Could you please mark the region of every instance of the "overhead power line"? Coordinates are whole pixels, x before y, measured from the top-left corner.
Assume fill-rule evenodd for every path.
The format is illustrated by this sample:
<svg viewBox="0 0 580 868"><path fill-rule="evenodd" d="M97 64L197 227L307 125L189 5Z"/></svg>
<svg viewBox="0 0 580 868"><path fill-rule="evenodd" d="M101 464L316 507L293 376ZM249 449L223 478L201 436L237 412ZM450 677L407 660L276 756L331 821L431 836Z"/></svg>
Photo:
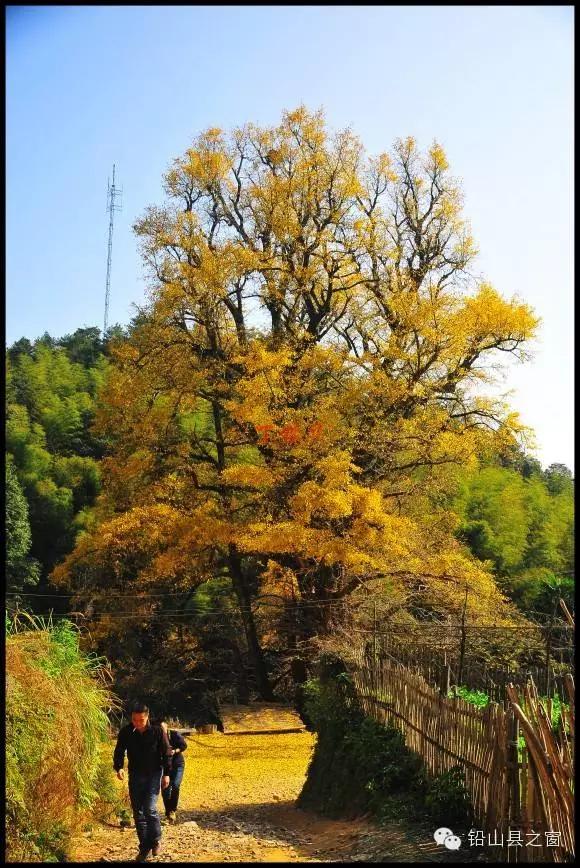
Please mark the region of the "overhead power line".
<svg viewBox="0 0 580 868"><path fill-rule="evenodd" d="M262 607L287 608L302 608L306 606L341 605L347 602L359 605L369 605L369 600L354 600L349 597L335 599L316 600L304 599L297 601L283 601L278 603L256 600L252 605ZM151 599L155 600L173 597L186 597L189 591L177 592L158 593L144 594L114 594L102 596L103 600L129 599L143 601ZM67 600L74 597L79 597L82 593L50 594L43 594L8 592L7 596L34 598L46 598ZM198 603L193 602L194 605L203 605Z"/></svg>
<svg viewBox="0 0 580 868"><path fill-rule="evenodd" d="M295 600L283 600L279 602L258 599L252 603L252 610L273 608L284 611L303 610L310 607L319 608L326 606L341 606L347 604L360 609L373 609L374 602L368 598L356 600L351 597L336 599L314 600L309 599ZM170 599L177 603L174 598L187 597L188 591L180 592L163 592L139 594L116 594L104 595L92 601L92 605L99 605L105 602L132 600L136 602L162 602ZM6 597L41 599L50 599L68 601L74 597L80 597L81 593L46 594L7 592ZM429 620L417 622L416 626L427 629L443 629L454 625L445 621L433 620L433 613L421 607L414 607L413 612L424 614ZM190 600L186 602L190 614L225 614L224 608L207 607L198 601ZM529 611L525 615L546 618L545 612ZM503 629L501 625L467 625L469 629L480 626ZM553 625L558 628L570 626L562 621ZM547 627L547 624L532 624L525 627ZM382 624L391 630L401 625ZM511 629L521 629L518 624ZM88 598L85 604L91 604ZM410 629L405 625L402 629Z"/></svg>
<svg viewBox="0 0 580 868"><path fill-rule="evenodd" d="M85 616L82 612L62 613L55 613L53 609L46 612L37 612L33 614L39 617L47 617L70 618L82 616L88 620L95 618L161 620L168 620L178 618L196 618L208 616L212 618L212 626L230 627L232 623L224 620L227 614L223 610L205 611L186 611L180 610L149 612L121 611L108 612L104 611L95 612ZM430 625L418 623L412 626L422 629L437 626L440 632L448 630L471 632L489 631L502 632L534 632L541 629L541 625L518 625L514 626L445 624L441 625ZM346 628L348 632L363 634L370 636L378 636L409 635L410 625L391 625L387 631L350 627ZM239 610L234 610L230 614L235 617L239 617ZM218 623L213 616L220 616L222 621ZM561 627L572 630L570 625L563 624Z"/></svg>

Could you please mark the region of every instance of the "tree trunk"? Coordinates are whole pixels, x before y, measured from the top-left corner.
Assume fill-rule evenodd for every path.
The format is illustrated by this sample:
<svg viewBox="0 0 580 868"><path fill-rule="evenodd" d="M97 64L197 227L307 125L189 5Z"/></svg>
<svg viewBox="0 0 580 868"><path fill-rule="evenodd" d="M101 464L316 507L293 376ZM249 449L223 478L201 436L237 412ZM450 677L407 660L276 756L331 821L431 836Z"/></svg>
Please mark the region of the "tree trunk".
<svg viewBox="0 0 580 868"><path fill-rule="evenodd" d="M250 599L241 567L241 560L235 545L230 543L229 548L228 562L234 590L237 596L249 650L250 657L254 667L257 685L261 698L267 701L273 701L275 697L268 677L267 668L259 642L250 603Z"/></svg>
<svg viewBox="0 0 580 868"><path fill-rule="evenodd" d="M254 668L258 690L262 698L268 702L275 699L269 679L265 662L258 638L251 607L251 601L242 568L241 559L235 544L230 543L228 549L228 565L233 587L237 598L247 640L249 655ZM220 472L224 470L226 462L224 438L222 424L222 409L217 400L212 402L212 407L215 430L218 465ZM222 496L224 508L227 515L230 507L230 498L223 489Z"/></svg>

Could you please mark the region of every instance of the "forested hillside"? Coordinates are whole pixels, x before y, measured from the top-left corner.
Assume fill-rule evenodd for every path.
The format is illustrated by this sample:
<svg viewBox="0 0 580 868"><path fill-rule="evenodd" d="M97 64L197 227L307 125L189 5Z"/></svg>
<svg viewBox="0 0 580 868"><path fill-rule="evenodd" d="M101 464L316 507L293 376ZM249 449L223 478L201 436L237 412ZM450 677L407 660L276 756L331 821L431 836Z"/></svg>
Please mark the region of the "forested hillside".
<svg viewBox="0 0 580 868"><path fill-rule="evenodd" d="M73 547L79 529L84 526L88 508L92 505L100 487L99 463L105 452L105 442L91 431L97 393L104 381L108 364L99 328L84 328L57 340L46 334L32 343L24 337L12 345L7 352L6 419L8 539L8 587L10 591L25 590L25 585L39 585L37 592L45 588L50 571Z"/></svg>
<svg viewBox="0 0 580 868"><path fill-rule="evenodd" d="M559 596L572 604L574 585L574 484L570 470L561 464L554 464L543 471L538 462L520 457L507 465L482 466L477 470L459 474L459 493L452 503L461 520L458 530L458 538L465 542L476 557L490 563L500 585L524 612L551 612Z"/></svg>

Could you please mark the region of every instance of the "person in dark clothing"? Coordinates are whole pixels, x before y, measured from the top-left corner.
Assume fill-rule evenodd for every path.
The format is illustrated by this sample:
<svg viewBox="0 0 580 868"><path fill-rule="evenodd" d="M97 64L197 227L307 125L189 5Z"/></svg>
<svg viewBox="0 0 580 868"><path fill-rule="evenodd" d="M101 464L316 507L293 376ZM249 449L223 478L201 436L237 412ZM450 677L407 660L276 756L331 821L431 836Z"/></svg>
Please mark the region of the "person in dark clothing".
<svg viewBox="0 0 580 868"><path fill-rule="evenodd" d="M161 727L166 735L173 752L172 757L172 766L169 785L162 791L162 795L167 819L172 824L176 822L176 814L178 805L180 788L185 768L185 762L183 757L183 753L187 748L187 743L181 734L176 730L169 728L163 716L156 719L156 721Z"/></svg>
<svg viewBox="0 0 580 868"><path fill-rule="evenodd" d="M157 807L157 800L160 790L160 784L164 790L169 785L172 762L172 749L165 733L160 727L150 724L148 707L142 703L135 703L131 713L131 723L124 726L119 732L113 758L113 766L120 780L124 779L124 758L126 752L128 759L129 792L137 834L139 839L139 851L136 861L146 861L150 852L156 856L160 853L161 825Z"/></svg>

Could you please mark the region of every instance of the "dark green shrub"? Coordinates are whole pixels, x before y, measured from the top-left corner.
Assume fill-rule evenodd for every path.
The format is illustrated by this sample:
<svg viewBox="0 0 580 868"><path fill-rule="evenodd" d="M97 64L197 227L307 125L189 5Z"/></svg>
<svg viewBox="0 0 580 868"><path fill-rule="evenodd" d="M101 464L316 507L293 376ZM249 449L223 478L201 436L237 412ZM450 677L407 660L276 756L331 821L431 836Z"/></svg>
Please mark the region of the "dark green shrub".
<svg viewBox="0 0 580 868"><path fill-rule="evenodd" d="M406 748L403 737L397 729L384 726L365 716L357 701L349 675L339 672L332 677L327 668L318 679L307 682L304 692L306 709L317 733L317 742L299 804L313 808L330 816L352 816L368 810L381 815L390 809L401 812L401 805L417 798L424 788L424 779L421 760Z"/></svg>
<svg viewBox="0 0 580 868"><path fill-rule="evenodd" d="M469 796L465 788L464 769L458 764L446 772L432 779L429 784L425 799L425 803L431 818L438 824L457 824L463 826L472 822L473 818Z"/></svg>
<svg viewBox="0 0 580 868"><path fill-rule="evenodd" d="M368 811L380 818L408 820L427 819L431 822L462 825L471 821L471 808L460 766L436 777L429 775L420 756L407 748L402 734L396 727L384 725L365 715L358 701L351 679L338 662L324 659L320 668L320 676L304 684L303 697L306 711L317 734L317 741L298 804L334 817L352 817Z"/></svg>

